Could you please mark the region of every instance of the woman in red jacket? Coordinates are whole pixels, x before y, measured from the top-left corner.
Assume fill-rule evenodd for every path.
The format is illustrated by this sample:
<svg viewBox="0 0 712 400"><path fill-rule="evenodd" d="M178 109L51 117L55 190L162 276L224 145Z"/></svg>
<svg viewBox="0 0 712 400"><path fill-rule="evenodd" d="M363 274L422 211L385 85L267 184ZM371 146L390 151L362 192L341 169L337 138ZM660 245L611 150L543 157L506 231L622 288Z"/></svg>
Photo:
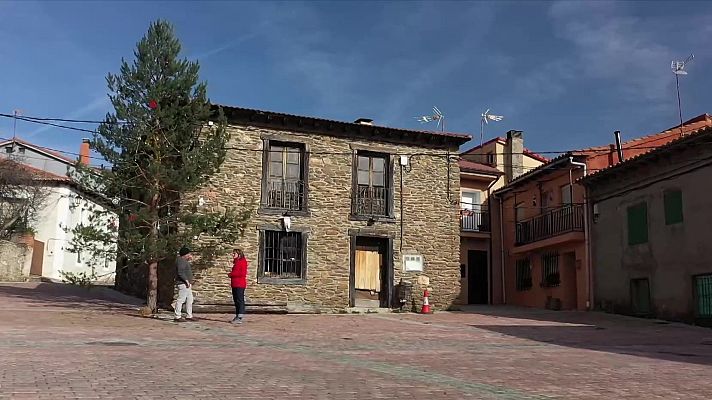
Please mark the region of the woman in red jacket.
<svg viewBox="0 0 712 400"><path fill-rule="evenodd" d="M228 275L231 279L231 285L234 302L236 310L236 316L232 321L233 324L241 324L245 314L245 291L247 284L246 280L248 263L241 249L234 249L233 254L233 266L232 270Z"/></svg>

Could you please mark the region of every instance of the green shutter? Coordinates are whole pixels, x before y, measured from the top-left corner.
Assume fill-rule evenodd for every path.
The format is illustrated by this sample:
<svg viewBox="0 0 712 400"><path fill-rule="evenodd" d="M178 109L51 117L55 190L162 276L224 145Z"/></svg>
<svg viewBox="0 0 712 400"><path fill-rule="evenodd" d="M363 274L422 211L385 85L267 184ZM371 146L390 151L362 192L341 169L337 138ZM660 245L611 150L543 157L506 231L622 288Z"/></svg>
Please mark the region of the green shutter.
<svg viewBox="0 0 712 400"><path fill-rule="evenodd" d="M676 224L683 222L683 215L682 192L678 190L670 190L664 192L664 201L665 219L666 225Z"/></svg>
<svg viewBox="0 0 712 400"><path fill-rule="evenodd" d="M648 241L647 210L647 203L641 203L636 205L628 207L627 211L628 233L628 245L635 245L645 243Z"/></svg>

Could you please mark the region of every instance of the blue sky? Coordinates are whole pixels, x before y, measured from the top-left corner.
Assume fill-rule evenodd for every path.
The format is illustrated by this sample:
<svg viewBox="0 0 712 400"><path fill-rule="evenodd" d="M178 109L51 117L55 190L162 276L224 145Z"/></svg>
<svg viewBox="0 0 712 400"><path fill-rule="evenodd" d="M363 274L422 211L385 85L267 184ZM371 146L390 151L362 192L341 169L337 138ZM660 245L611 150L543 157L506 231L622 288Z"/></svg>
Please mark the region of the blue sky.
<svg viewBox="0 0 712 400"><path fill-rule="evenodd" d="M526 146L536 151L559 150L611 143L613 130L621 130L625 139L665 129L677 124L677 104L670 62L694 52L695 59L681 83L685 118L712 111L712 3L698 2L439 2L221 2L0 2L0 114L19 109L27 116L99 119L109 110L105 80L107 72L117 72L122 57L131 58L134 47L153 19L162 18L172 21L184 46L184 56L201 61L201 79L207 80L209 97L216 103L348 121L369 116L380 125L424 129L413 117L428 112L434 104L445 112L448 130L479 135L479 114L487 107L506 118L486 128L486 137L501 135L510 129L524 130ZM18 136L46 146L76 152L84 134L20 122L17 129ZM0 137L12 136L12 121L0 117Z"/></svg>

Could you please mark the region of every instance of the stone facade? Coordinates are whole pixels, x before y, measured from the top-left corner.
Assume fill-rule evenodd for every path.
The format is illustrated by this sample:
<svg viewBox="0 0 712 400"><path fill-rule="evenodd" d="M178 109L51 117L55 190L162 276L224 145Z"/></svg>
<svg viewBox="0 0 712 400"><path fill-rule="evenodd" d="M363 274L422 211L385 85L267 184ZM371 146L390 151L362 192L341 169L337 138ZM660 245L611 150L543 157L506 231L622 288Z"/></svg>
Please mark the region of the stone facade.
<svg viewBox="0 0 712 400"><path fill-rule="evenodd" d="M227 157L220 171L198 195L204 199L203 207L214 209L227 206L238 207L251 207L252 215L244 236L235 246L243 249L249 261L247 299L250 304L274 305L281 304L333 313L350 306L350 272L353 264L351 248L354 235L380 236L389 239L392 246L392 281L395 286L402 280L413 283L413 305L420 306L425 282L432 290L430 300L435 309L446 309L453 305L460 291L459 250L459 169L455 158L448 158L447 153L455 157L462 137L445 145L434 146L412 140L380 141L378 137L367 139L329 135L284 129L232 124L228 127L231 135ZM261 263L259 229L282 230L281 214L267 213L260 209L265 139L302 144L307 155L308 209L305 213L291 213L291 230L306 233L306 280L284 284L257 281ZM356 220L351 217L351 207L354 154L358 151L371 151L390 155L393 193L392 200L392 217L372 221ZM227 275L232 261L226 256L215 265L198 271L194 288L197 303L216 304L232 302ZM404 272L402 254L418 254L423 256L424 264L422 273ZM408 167L400 167L400 155L409 155ZM397 302L398 294L394 289L391 305Z"/></svg>
<svg viewBox="0 0 712 400"><path fill-rule="evenodd" d="M32 258L32 247L24 243L18 243L11 241L0 240L0 281L13 282L20 282L28 280L29 276L30 263Z"/></svg>

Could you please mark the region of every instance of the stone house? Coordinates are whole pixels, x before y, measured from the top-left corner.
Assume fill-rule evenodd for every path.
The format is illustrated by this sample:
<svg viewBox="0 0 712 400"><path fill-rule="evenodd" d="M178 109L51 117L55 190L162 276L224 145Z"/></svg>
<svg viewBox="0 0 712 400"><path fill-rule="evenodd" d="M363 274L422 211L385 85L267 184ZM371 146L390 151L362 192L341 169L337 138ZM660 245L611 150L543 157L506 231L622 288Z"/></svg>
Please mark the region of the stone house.
<svg viewBox="0 0 712 400"><path fill-rule="evenodd" d="M420 306L424 287L433 289L430 299L436 309L446 309L455 303L460 291L459 182L458 147L470 139L468 135L408 130L378 126L363 118L351 123L235 107L223 107L231 136L226 159L220 171L200 193L202 207L220 208L225 206L250 207L252 216L243 238L235 246L243 249L249 261L248 305L286 306L288 310L337 311L352 307L383 308L400 307L398 288L411 284L413 297L405 307ZM197 272L195 288L197 304L218 304L232 301L226 273L232 262L227 259Z"/></svg>
<svg viewBox="0 0 712 400"><path fill-rule="evenodd" d="M712 257L709 252L708 232L712 222L707 182L712 178L712 126L686 135L665 145L584 178L581 182L587 187L590 199L590 223L594 285L593 299L597 308L612 312L712 325Z"/></svg>

